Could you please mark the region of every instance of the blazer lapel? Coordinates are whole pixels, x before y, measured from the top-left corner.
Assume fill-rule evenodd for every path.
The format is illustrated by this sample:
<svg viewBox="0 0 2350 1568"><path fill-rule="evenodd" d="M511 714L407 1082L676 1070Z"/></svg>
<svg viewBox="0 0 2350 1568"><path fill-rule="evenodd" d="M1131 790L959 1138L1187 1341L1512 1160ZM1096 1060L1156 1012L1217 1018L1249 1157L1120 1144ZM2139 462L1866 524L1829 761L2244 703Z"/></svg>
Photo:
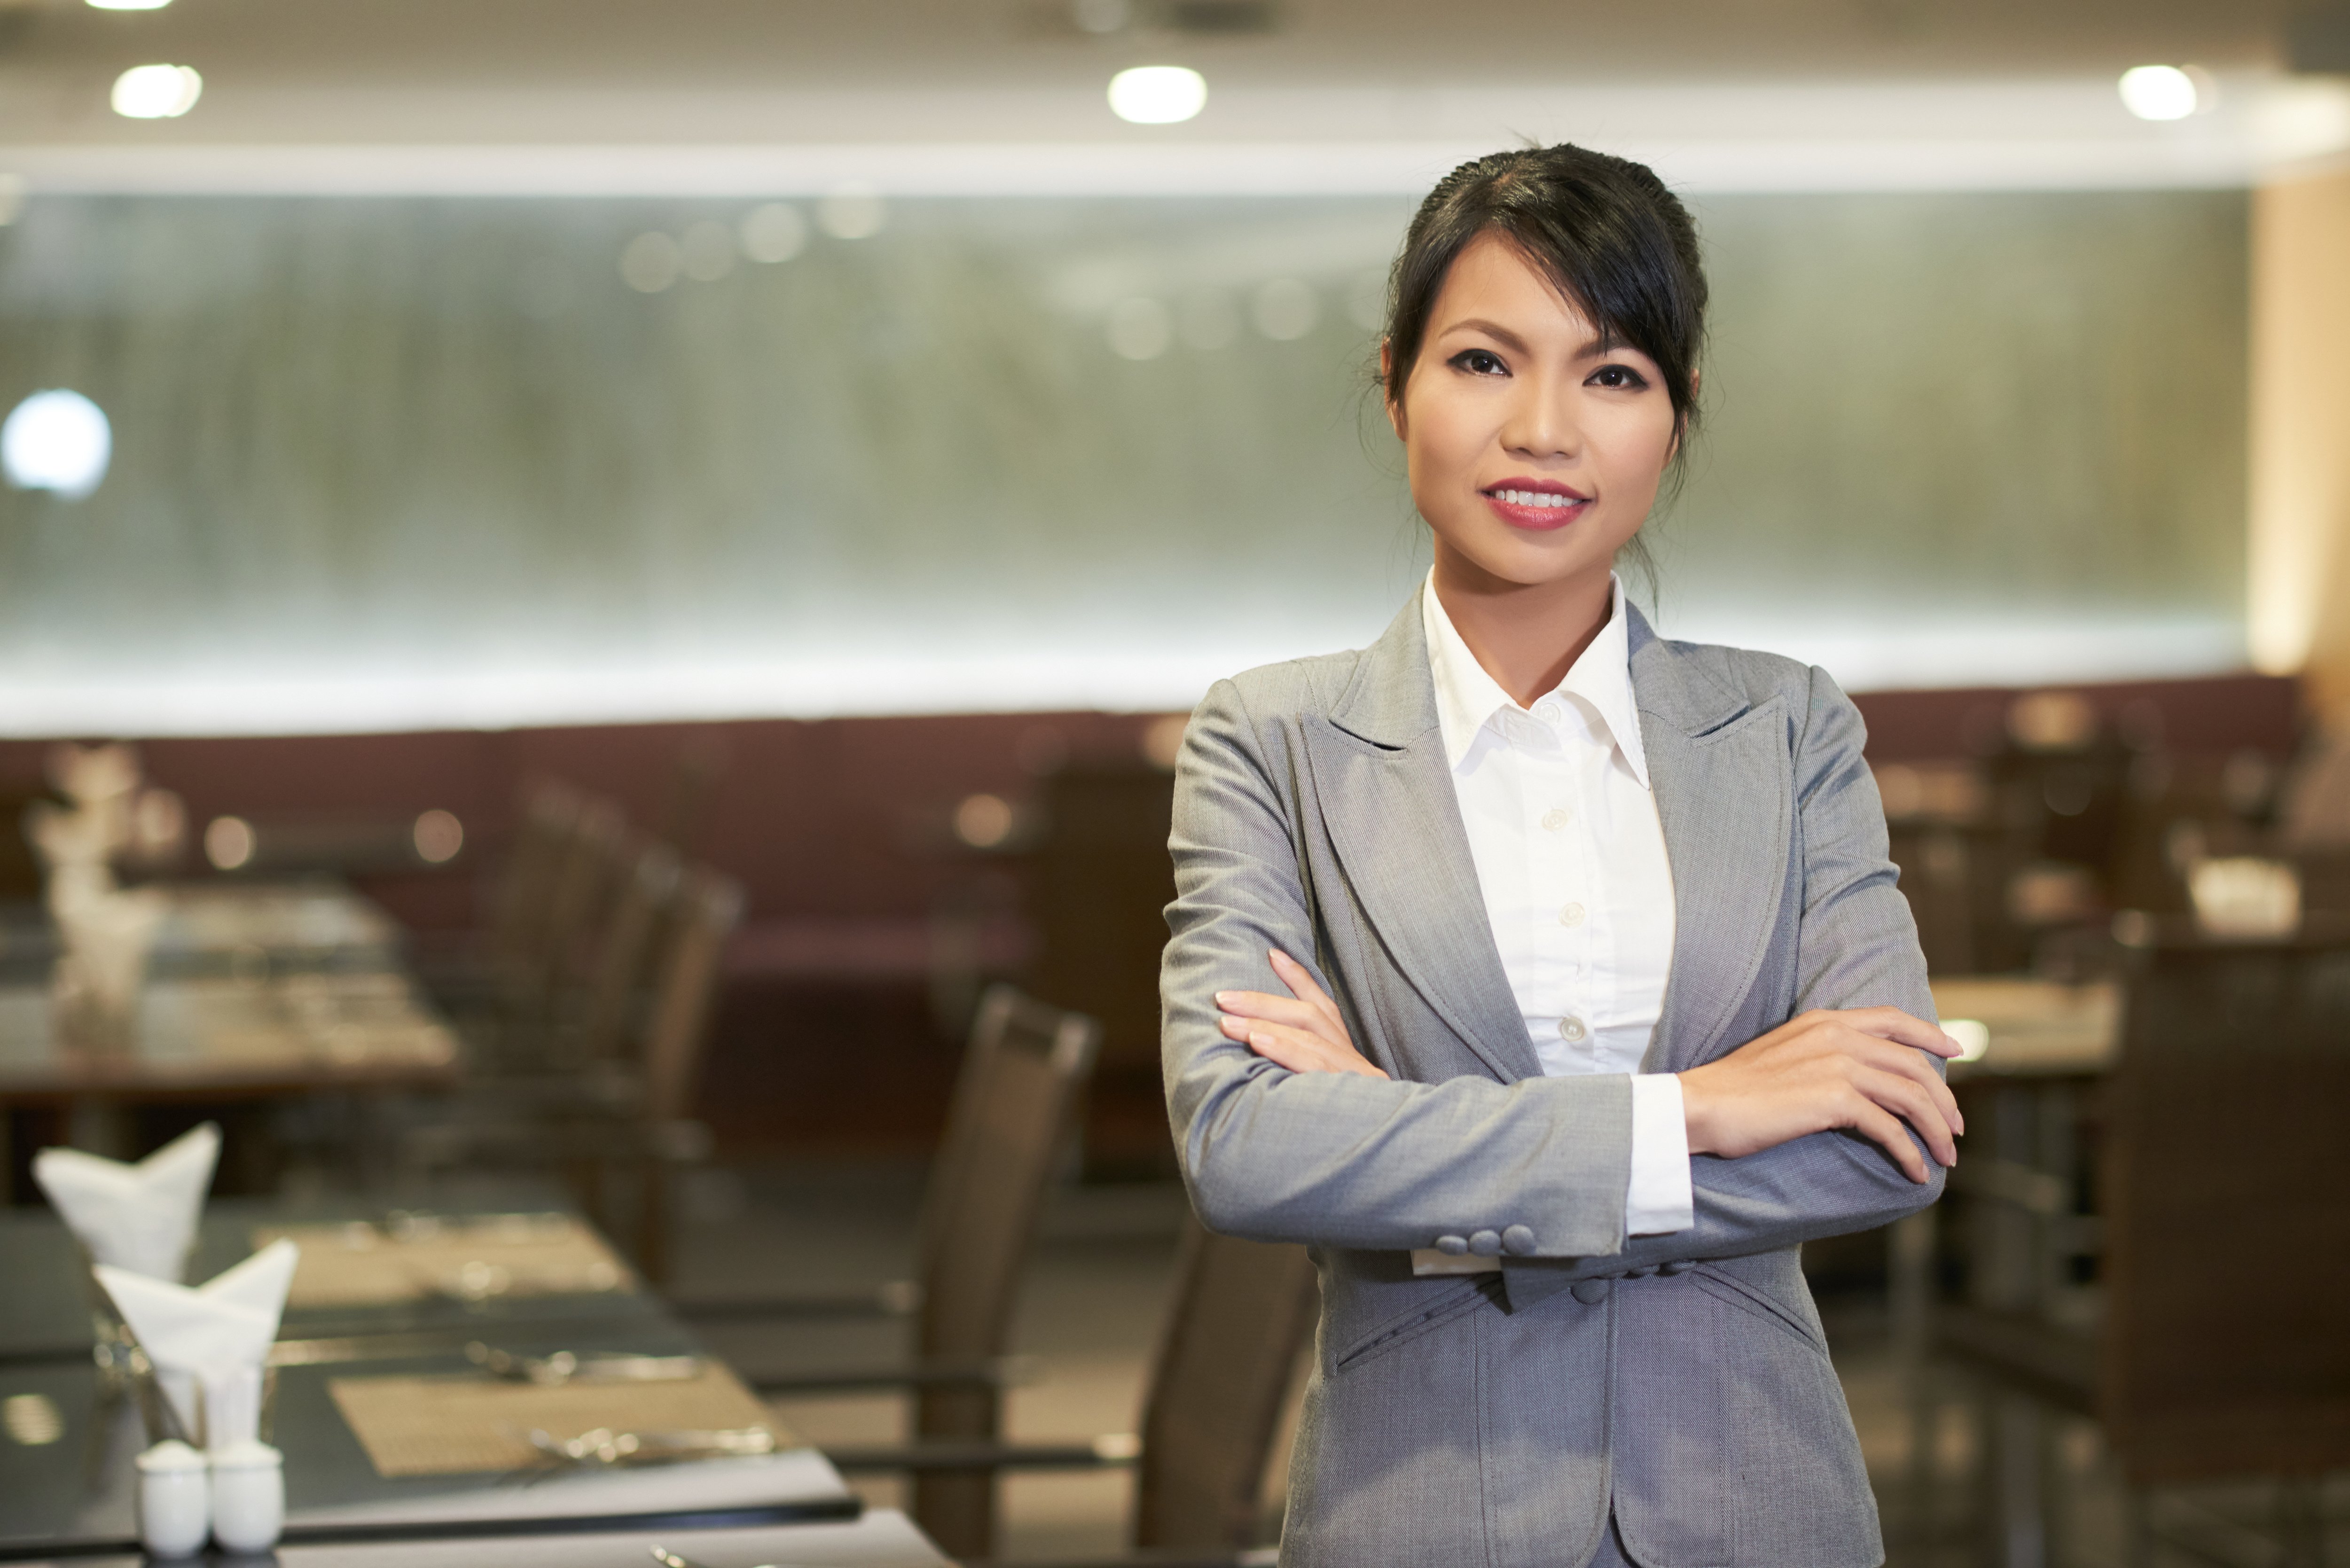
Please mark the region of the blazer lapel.
<svg viewBox="0 0 2350 1568"><path fill-rule="evenodd" d="M1417 595L1368 651L1325 722L1307 722L1303 735L1323 822L1358 903L1397 969L1474 1055L1503 1083L1540 1075L1541 1071L1492 938L1439 729Z"/></svg>
<svg viewBox="0 0 2350 1568"><path fill-rule="evenodd" d="M1676 936L1668 987L1644 1071L1671 1073L1711 1060L1738 1003L1755 981L1776 922L1785 881L1794 813L1780 699L1753 705L1651 630L1638 610L1630 607L1631 672L1649 773L1670 866L1676 901Z"/></svg>

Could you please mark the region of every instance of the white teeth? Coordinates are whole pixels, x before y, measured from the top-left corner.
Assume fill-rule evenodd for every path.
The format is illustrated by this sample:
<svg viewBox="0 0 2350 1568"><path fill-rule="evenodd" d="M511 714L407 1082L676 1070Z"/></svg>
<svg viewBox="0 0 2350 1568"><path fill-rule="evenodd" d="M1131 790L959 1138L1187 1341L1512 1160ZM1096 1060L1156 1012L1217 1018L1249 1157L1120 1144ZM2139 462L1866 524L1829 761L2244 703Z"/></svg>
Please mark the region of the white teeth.
<svg viewBox="0 0 2350 1568"><path fill-rule="evenodd" d="M1565 494L1512 490L1498 492L1499 498L1508 504L1537 508L1563 508L1574 504L1575 498Z"/></svg>

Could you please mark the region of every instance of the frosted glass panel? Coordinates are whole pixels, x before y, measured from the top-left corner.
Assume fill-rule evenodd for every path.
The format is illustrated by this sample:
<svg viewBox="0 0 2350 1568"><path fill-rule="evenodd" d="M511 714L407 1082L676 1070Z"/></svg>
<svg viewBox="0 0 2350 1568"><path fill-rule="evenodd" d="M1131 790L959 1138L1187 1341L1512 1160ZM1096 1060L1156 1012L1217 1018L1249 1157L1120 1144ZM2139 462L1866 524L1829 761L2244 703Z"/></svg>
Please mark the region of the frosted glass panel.
<svg viewBox="0 0 2350 1568"><path fill-rule="evenodd" d="M744 203L42 198L0 236L0 400L69 386L112 419L113 467L88 499L0 491L0 728L13 732L299 730L687 716L1187 704L1213 676L1260 659L1363 641L1384 625L1427 558L1367 380L1367 299L1409 212L1396 201L899 202L870 238L814 236L794 260L762 265L720 244ZM1664 527L1666 624L1831 654L1857 685L1877 671L1958 680L2019 649L2045 660L2083 630L2121 669L2232 664L2241 643L2244 202L2231 193L1717 200L1703 207L1719 301L1711 421L1687 493ZM647 295L623 281L621 257L648 231L681 238L695 277ZM639 248L638 282L657 281L676 256ZM1975 632L1985 612L2013 627L1994 649Z"/></svg>

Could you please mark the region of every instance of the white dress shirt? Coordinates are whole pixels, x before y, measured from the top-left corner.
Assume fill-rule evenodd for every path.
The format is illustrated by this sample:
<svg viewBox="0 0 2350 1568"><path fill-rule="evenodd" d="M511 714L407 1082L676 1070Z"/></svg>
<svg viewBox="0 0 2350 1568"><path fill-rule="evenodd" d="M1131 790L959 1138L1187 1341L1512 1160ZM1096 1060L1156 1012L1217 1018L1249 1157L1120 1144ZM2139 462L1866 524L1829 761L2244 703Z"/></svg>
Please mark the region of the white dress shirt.
<svg viewBox="0 0 2350 1568"><path fill-rule="evenodd" d="M1679 1078L1638 1072L1659 1013L1672 954L1676 909L1669 864L1648 776L1630 679L1623 584L1615 578L1610 619L1555 691L1521 708L1477 661L1438 599L1431 573L1422 593L1422 613L1441 735L1489 922L1534 1052L1547 1075L1632 1074L1632 1131L1627 1233L1666 1234L1693 1226L1690 1168Z"/></svg>

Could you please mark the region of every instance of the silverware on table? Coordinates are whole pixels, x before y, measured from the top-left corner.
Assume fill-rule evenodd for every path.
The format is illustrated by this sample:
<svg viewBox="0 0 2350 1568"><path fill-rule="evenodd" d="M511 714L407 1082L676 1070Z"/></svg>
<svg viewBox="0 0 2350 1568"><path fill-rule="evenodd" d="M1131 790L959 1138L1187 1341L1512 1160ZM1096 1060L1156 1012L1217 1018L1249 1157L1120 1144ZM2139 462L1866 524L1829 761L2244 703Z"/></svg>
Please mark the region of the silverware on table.
<svg viewBox="0 0 2350 1568"><path fill-rule="evenodd" d="M702 1375L704 1365L702 1357L691 1355L658 1355L617 1352L592 1352L583 1355L565 1349L544 1356L530 1356L503 1350L478 1340L465 1345L466 1358L493 1376L549 1387L573 1382L656 1382L690 1380Z"/></svg>
<svg viewBox="0 0 2350 1568"><path fill-rule="evenodd" d="M739 1428L624 1431L598 1428L568 1439L558 1439L541 1428L525 1433L527 1441L548 1461L558 1466L622 1466L717 1458L768 1455L775 1451L775 1437L765 1426Z"/></svg>
<svg viewBox="0 0 2350 1568"><path fill-rule="evenodd" d="M651 1558L664 1568L706 1568L705 1564L669 1551L656 1542L650 1549ZM757 1568L794 1568L789 1564L759 1564Z"/></svg>

